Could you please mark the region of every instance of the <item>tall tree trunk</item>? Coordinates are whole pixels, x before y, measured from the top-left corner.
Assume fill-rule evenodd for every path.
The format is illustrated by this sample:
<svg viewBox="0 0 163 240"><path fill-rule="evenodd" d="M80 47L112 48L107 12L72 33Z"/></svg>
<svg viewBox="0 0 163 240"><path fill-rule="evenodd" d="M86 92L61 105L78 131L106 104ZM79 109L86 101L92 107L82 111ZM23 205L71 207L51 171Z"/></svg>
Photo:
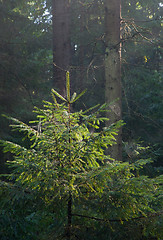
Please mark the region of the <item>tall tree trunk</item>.
<svg viewBox="0 0 163 240"><path fill-rule="evenodd" d="M71 51L70 38L70 5L69 0L52 0L53 6L52 4L53 10L52 9L53 19L53 71L54 85L60 93L61 94L65 96L65 92L66 73L65 75L66 70L68 70L70 63L70 55Z"/></svg>
<svg viewBox="0 0 163 240"><path fill-rule="evenodd" d="M108 103L111 110L112 111L108 113L109 120L110 118L109 125L118 121L121 119L121 69L120 65L121 65L120 61L121 57L120 34L120 23L121 1L119 0L105 0L105 20L106 42L106 47L105 68L105 79L106 83L105 88L105 93L106 103ZM122 148L121 129L116 140L117 140L117 144L110 148L109 152L111 156L112 157L117 160L121 160L122 156Z"/></svg>

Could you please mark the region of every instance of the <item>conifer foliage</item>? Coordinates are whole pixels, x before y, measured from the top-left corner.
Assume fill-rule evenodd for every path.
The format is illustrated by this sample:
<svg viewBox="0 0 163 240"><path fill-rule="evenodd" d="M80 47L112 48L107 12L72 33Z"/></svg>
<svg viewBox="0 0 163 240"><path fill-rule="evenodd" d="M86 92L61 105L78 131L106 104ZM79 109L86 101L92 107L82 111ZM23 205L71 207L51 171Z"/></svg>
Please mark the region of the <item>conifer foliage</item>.
<svg viewBox="0 0 163 240"><path fill-rule="evenodd" d="M59 93L52 89L52 93L53 103L44 101L44 109L35 108L34 112L36 112L38 120L30 122L31 126L28 125L14 118L10 118L13 122L12 127L24 133L31 142L30 148L25 148L11 142L4 142L5 147L5 151L10 151L15 154L15 160L9 163L15 168L16 181L21 182L26 187L37 190L42 192L46 199L54 199L56 195L62 196L71 193L76 196L81 192L83 188L89 191L101 191L101 183L96 178L103 168L105 162L109 160L111 156L105 155L105 149L110 145L115 144L115 135L117 135L118 127L122 125L122 123L118 122L107 128L100 129L100 124L106 120L108 120L104 117L98 117L99 113L104 110L105 105L99 107L97 111L86 116L86 112L80 111L75 113L71 112L71 104L84 94L85 91L77 96L75 92L70 99L70 94L69 73L67 73L67 98L62 97ZM58 103L55 96L61 99L64 103Z"/></svg>
<svg viewBox="0 0 163 240"><path fill-rule="evenodd" d="M106 224L117 223L119 224L132 219L146 218L149 214L155 214L155 211L159 209L160 189L159 184L160 178L156 179L150 179L145 176L139 176L139 170L151 160L147 159L139 159L133 163L123 162L112 159L105 151L108 147L116 143L115 138L119 128L124 124L120 121L107 127L103 124L109 120L104 116L106 105L96 106L86 111L72 112L72 104L76 101L83 95L85 91L78 95L74 93L71 98L69 72L66 73L66 80L67 98L63 97L52 88L52 96L53 102L44 101L44 109L36 108L34 111L37 115L37 120L33 121L28 125L14 118L9 118L12 122L12 128L21 132L27 138L28 148L9 141L1 141L5 152L12 152L14 160L9 162L13 172L9 175L9 183L0 181L1 187L1 204L0 210L2 217L0 224L2 229L0 235L1 239L45 239L46 235L50 239L85 239L91 237L98 240L98 231L103 230L104 238L113 231L106 229ZM95 224L100 221L104 223L104 226L99 228ZM157 198L157 209L155 203Z"/></svg>

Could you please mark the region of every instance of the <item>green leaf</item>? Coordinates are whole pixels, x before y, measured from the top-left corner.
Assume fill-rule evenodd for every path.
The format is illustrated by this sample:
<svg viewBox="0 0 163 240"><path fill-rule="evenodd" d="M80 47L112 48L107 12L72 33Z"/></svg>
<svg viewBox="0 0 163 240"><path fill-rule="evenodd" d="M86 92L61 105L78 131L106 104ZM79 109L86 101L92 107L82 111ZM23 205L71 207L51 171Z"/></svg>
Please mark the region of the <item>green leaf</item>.
<svg viewBox="0 0 163 240"><path fill-rule="evenodd" d="M50 90L58 97L65 102L67 102L67 100L55 90L54 89Z"/></svg>
<svg viewBox="0 0 163 240"><path fill-rule="evenodd" d="M75 99L77 94L75 93L77 92L74 92L71 99L70 103L73 103L74 99Z"/></svg>
<svg viewBox="0 0 163 240"><path fill-rule="evenodd" d="M73 101L73 102L77 101L80 97L84 95L87 90L86 88L85 90L80 93Z"/></svg>
<svg viewBox="0 0 163 240"><path fill-rule="evenodd" d="M98 104L90 108L83 112L83 114L84 114L91 111L100 106L100 104Z"/></svg>
<svg viewBox="0 0 163 240"><path fill-rule="evenodd" d="M66 74L66 84L67 98L68 102L70 102L70 80L69 71L67 71Z"/></svg>
<svg viewBox="0 0 163 240"><path fill-rule="evenodd" d="M52 91L51 94L54 102L58 109L59 106L54 94L53 93Z"/></svg>

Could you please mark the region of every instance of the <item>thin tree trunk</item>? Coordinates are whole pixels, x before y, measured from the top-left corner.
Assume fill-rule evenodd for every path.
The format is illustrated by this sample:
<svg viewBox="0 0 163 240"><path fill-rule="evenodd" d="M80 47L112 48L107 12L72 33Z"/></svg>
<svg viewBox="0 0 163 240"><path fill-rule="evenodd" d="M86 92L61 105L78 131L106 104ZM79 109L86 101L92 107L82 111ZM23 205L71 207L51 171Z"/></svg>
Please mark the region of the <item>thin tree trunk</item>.
<svg viewBox="0 0 163 240"><path fill-rule="evenodd" d="M121 65L120 61L121 57L120 34L120 16L121 4L120 0L105 0L105 19L106 41L106 47L105 68L105 79L106 83L105 88L105 93L106 103L108 103L111 110L111 112L109 112L107 116L109 117L110 121L109 120L109 125L118 121L121 119ZM109 152L111 156L112 157L117 160L121 160L122 156L122 148L121 129L116 140L117 140L117 144L110 148Z"/></svg>
<svg viewBox="0 0 163 240"><path fill-rule="evenodd" d="M71 232L72 218L72 197L70 192L68 203L67 214L68 219L67 226L67 240L70 240L71 238Z"/></svg>
<svg viewBox="0 0 163 240"><path fill-rule="evenodd" d="M70 63L70 55L71 51L70 38L70 5L69 0L53 0L52 3L53 3L52 8L53 6L52 14L53 12L53 69L54 87L56 87L59 92L64 96L65 96L65 92L66 74L65 75L66 70L68 70Z"/></svg>

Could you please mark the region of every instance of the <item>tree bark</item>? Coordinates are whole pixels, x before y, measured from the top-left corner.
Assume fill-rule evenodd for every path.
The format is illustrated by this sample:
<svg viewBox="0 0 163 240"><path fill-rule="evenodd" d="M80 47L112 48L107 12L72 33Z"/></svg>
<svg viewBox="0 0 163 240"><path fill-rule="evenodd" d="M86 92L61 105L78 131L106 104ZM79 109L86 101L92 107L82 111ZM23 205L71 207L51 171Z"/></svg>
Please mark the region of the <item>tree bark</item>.
<svg viewBox="0 0 163 240"><path fill-rule="evenodd" d="M64 96L66 92L65 88L66 78L66 71L69 69L70 61L71 46L70 41L70 5L69 0L53 0L52 2L53 26L53 71L54 87L57 88L58 92Z"/></svg>
<svg viewBox="0 0 163 240"><path fill-rule="evenodd" d="M107 115L109 119L109 125L118 121L121 119L121 56L120 33L120 25L121 17L120 19L121 7L121 0L105 0L105 22L106 40L105 38L106 43L106 47L105 68L105 98L111 112L108 112ZM122 156L122 134L120 129L119 133L116 139L117 140L117 144L113 146L108 150L111 157L117 160L121 160Z"/></svg>

